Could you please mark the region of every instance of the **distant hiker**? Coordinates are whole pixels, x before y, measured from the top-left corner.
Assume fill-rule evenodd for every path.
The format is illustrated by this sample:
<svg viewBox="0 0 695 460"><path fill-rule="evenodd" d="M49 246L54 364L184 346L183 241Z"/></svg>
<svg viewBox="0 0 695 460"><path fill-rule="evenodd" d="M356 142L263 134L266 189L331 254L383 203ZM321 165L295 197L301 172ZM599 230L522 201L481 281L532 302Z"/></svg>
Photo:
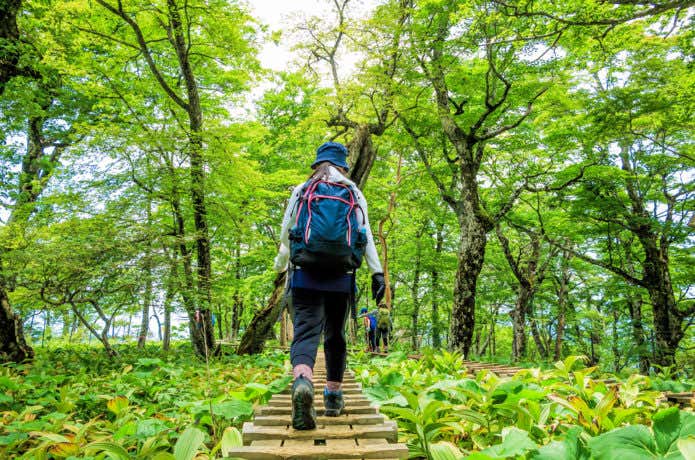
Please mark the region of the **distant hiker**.
<svg viewBox="0 0 695 460"><path fill-rule="evenodd" d="M388 353L388 339L391 326L390 310L385 303L380 303L378 309L376 319L376 351L378 352L383 351L384 353ZM380 348L381 342L383 342L383 348Z"/></svg>
<svg viewBox="0 0 695 460"><path fill-rule="evenodd" d="M363 307L360 312L360 317L362 318L363 324L365 328L365 336L367 347L367 352L372 352L376 350L376 324L377 322L375 314L368 312L367 308Z"/></svg>
<svg viewBox="0 0 695 460"><path fill-rule="evenodd" d="M292 387L292 424L295 429L305 430L316 428L314 404L313 370L321 333L325 333L324 347L327 377L324 392L325 416L339 416L344 406L342 384L346 361L345 324L356 288L355 271L365 257L372 276L372 295L379 303L385 292L384 278L367 216L367 202L354 183L346 177L349 168L346 162L347 148L341 144L327 141L317 149L315 161L311 166L314 171L306 182L296 187L287 206L280 235L281 245L273 267L280 273L286 270L291 259L289 278L294 314L294 337L291 345L290 356L295 380Z"/></svg>
<svg viewBox="0 0 695 460"><path fill-rule="evenodd" d="M197 308L194 315L194 319L196 326L197 329L202 329L203 325L203 317L202 312L198 309Z"/></svg>

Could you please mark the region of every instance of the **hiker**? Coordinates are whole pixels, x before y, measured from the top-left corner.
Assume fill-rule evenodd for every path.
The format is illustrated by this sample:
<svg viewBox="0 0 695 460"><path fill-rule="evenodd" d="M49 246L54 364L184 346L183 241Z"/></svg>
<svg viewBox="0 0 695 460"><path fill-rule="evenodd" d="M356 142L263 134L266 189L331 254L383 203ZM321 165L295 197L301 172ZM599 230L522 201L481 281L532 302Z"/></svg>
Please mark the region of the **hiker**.
<svg viewBox="0 0 695 460"><path fill-rule="evenodd" d="M339 416L344 406L342 384L346 361L345 323L353 302L356 287L355 272L364 257L371 273L372 296L378 303L383 297L385 290L384 278L367 215L367 202L354 183L346 177L349 168L346 162L347 150L343 144L327 141L316 150L316 159L311 166L313 171L308 180L294 189L285 212L280 237L281 244L273 267L278 273L289 269L288 275L294 312L294 336L290 351L294 380L292 387L292 425L294 429L306 430L315 428L316 423L314 406L313 370L320 338L323 331L326 368L326 383L323 393L326 416Z"/></svg>
<svg viewBox="0 0 695 460"><path fill-rule="evenodd" d="M379 306L376 317L376 344L375 348L377 352L383 351L384 353L388 353L388 339L391 326L390 310L385 303L381 303ZM383 348L380 349L380 345L383 340Z"/></svg>
<svg viewBox="0 0 695 460"><path fill-rule="evenodd" d="M375 351L376 347L376 316L372 313L368 312L367 308L363 307L360 312L360 317L362 318L365 329L365 336L367 347L367 351L371 352Z"/></svg>

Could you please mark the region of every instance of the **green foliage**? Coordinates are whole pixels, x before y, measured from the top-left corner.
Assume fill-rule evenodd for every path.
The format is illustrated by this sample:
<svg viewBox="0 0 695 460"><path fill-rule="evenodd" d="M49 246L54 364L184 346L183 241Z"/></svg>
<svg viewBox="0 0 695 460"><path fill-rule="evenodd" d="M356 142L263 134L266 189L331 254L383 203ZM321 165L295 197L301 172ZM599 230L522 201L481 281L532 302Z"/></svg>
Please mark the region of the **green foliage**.
<svg viewBox="0 0 695 460"><path fill-rule="evenodd" d="M561 459L586 460L593 458L615 458L616 446L625 449L624 458L642 458L648 454L667 456L658 458L682 458L679 449L688 449L695 421L694 415L674 407L660 410L657 401L659 393L650 390L649 378L634 376L617 384L608 384L598 378L596 368L583 366L584 357L570 356L550 370L530 369L520 371L512 377L501 378L487 371L480 371L472 378L462 376L464 366L460 355L445 353L427 355L420 361L406 360L394 354L385 360L364 361L357 367L368 397L381 406L380 410L398 422L402 437L406 440L413 456L432 458L462 458L466 452L471 459L525 458L539 460ZM623 442L632 436L633 442Z"/></svg>
<svg viewBox="0 0 695 460"><path fill-rule="evenodd" d="M203 362L192 356L189 348L179 346L175 353L166 356L151 349L139 353L134 347L121 347L121 356L129 356L110 361L97 349L82 347L40 352L33 365L10 365L0 368L0 384L9 398L0 402L0 456L30 458L43 455L58 458L73 456L102 454L111 459L148 459L153 458L190 460L199 452L224 453L241 442L238 427L253 416L253 404L262 402L286 387L289 381L285 375L284 356L273 354L254 357L231 357L211 362L209 375Z"/></svg>

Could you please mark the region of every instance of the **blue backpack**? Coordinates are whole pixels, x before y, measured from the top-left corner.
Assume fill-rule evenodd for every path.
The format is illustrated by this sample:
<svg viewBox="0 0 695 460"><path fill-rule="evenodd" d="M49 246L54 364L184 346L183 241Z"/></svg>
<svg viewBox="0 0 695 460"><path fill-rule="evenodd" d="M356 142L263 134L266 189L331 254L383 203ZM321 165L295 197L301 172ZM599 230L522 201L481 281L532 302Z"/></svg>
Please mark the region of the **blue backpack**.
<svg viewBox="0 0 695 460"><path fill-rule="evenodd" d="M376 330L377 326L377 320L375 316L371 314L368 316L370 326L370 330Z"/></svg>
<svg viewBox="0 0 695 460"><path fill-rule="evenodd" d="M310 180L303 186L297 209L295 224L289 232L290 246L290 257L293 264L303 268L339 273L357 269L361 264L367 242L364 213L357 202L355 191L350 185L322 180Z"/></svg>

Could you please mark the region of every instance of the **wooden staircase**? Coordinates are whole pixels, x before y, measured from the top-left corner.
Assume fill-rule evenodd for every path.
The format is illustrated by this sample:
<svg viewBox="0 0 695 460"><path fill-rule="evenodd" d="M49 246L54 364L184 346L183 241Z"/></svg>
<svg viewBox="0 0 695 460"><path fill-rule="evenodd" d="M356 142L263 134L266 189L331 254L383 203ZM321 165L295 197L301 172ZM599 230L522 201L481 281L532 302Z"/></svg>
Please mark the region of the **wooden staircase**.
<svg viewBox="0 0 695 460"><path fill-rule="evenodd" d="M317 428L313 430L294 430L291 426L291 401L290 388L272 397L268 404L257 409L254 420L244 424L242 432L245 445L230 452L228 456L246 459L270 460L331 459L403 459L408 457L408 448L403 444L397 443L398 432L396 423L387 419L364 397L360 384L356 382L352 372L346 371L343 386L345 405L344 413L337 417L323 417L323 392L326 377L324 356L320 355L314 368L314 403L317 413Z"/></svg>

